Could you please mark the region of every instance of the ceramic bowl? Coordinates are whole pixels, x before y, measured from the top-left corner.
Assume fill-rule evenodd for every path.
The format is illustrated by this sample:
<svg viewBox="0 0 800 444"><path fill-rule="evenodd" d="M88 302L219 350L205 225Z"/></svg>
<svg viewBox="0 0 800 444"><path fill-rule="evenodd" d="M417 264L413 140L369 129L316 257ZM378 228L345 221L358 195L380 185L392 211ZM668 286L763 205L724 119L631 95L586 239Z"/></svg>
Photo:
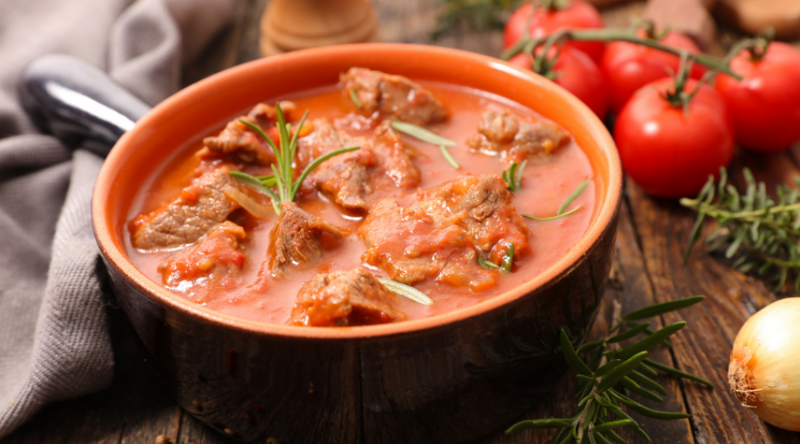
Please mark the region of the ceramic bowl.
<svg viewBox="0 0 800 444"><path fill-rule="evenodd" d="M181 91L154 108L117 142L102 168L94 191L92 212L95 233L117 297L154 366L184 409L214 428L247 442L262 442L273 436L282 443L365 442L468 442L511 424L537 401L567 366L555 346L559 330L566 327L578 342L596 315L611 262L621 195L622 172L614 142L600 120L575 97L546 79L517 69L497 59L452 49L398 44L362 44L306 50L254 61L219 73ZM125 227L133 197L154 168L175 149L195 140L257 102L337 83L339 73L357 65L422 80L444 82L493 93L513 100L564 126L586 154L595 173L596 199L593 220L582 239L553 265L518 288L468 308L420 320L385 325L343 328L315 328L268 324L238 318L204 308L166 290L139 271L128 259L124 246Z"/></svg>

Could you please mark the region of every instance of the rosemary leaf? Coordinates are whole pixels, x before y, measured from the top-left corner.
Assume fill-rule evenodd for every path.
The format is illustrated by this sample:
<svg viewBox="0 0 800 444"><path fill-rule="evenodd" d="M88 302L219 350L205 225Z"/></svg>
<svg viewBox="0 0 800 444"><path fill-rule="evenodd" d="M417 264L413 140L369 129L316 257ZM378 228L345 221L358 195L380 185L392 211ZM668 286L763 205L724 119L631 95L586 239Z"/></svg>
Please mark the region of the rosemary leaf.
<svg viewBox="0 0 800 444"><path fill-rule="evenodd" d="M229 175L237 181L244 184L251 186L268 195L275 200L277 200L277 196L258 178L246 173L237 171L230 171Z"/></svg>
<svg viewBox="0 0 800 444"><path fill-rule="evenodd" d="M598 368L594 373L595 376L603 376L609 372L615 369L622 361L618 359L613 359L608 362L604 365Z"/></svg>
<svg viewBox="0 0 800 444"><path fill-rule="evenodd" d="M642 374L635 370L627 376L641 386L646 387L655 391L667 397L667 392L665 388L655 381Z"/></svg>
<svg viewBox="0 0 800 444"><path fill-rule="evenodd" d="M611 337L607 339L607 342L610 343L620 342L631 338L637 335L645 330L649 327L650 323L641 323L643 324L638 324L627 331Z"/></svg>
<svg viewBox="0 0 800 444"><path fill-rule="evenodd" d="M394 293L402 296L424 305L429 306L435 302L422 292L413 287L393 280L382 278L377 278L381 283Z"/></svg>
<svg viewBox="0 0 800 444"><path fill-rule="evenodd" d="M576 352L580 354L581 353L592 350L596 348L604 343L604 340L596 340L598 341L594 341L586 343L585 343L579 347L576 351Z"/></svg>
<svg viewBox="0 0 800 444"><path fill-rule="evenodd" d="M656 419L665 420L672 420L689 418L691 415L681 412L672 412L660 411L648 408L613 390L609 390L612 396L633 410L645 416Z"/></svg>
<svg viewBox="0 0 800 444"><path fill-rule="evenodd" d="M627 389L631 392L636 394L644 398L657 402L663 402L664 399L651 391L641 387L633 380L628 376L627 376L621 381L621 385Z"/></svg>
<svg viewBox="0 0 800 444"><path fill-rule="evenodd" d="M555 216L544 218L535 217L530 215L524 214L521 216L531 219L539 221L548 221L556 219L567 216L574 213L582 207L579 206L570 211Z"/></svg>
<svg viewBox="0 0 800 444"><path fill-rule="evenodd" d="M685 308L703 301L706 296L699 295L697 296L689 297L652 305L639 310L634 311L621 316L623 320L638 320L645 319Z"/></svg>
<svg viewBox="0 0 800 444"><path fill-rule="evenodd" d="M507 273L510 273L513 264L514 252L514 243L509 243L505 254L502 259L500 264L500 268Z"/></svg>
<svg viewBox="0 0 800 444"><path fill-rule="evenodd" d="M327 153L317 158L306 167L295 182L292 189L292 200L294 197L301 187L302 183L311 171L327 160L338 155L353 151L360 149L360 146L356 146L352 147L342 148Z"/></svg>
<svg viewBox="0 0 800 444"><path fill-rule="evenodd" d="M642 351L632 356L613 370L603 377L597 389L600 393L612 387L619 382L629 373L634 370L647 355L647 351Z"/></svg>
<svg viewBox="0 0 800 444"><path fill-rule="evenodd" d="M605 423L601 425L594 427L591 431L595 433L606 431L628 426L632 424L633 420L624 419L626 420L619 420Z"/></svg>
<svg viewBox="0 0 800 444"><path fill-rule="evenodd" d="M505 431L508 434L524 430L537 429L560 428L571 426L571 419L567 418L553 418L551 419L541 419L521 421L515 424Z"/></svg>
<svg viewBox="0 0 800 444"><path fill-rule="evenodd" d="M452 156L450 153L444 145L439 145L439 150L445 159L452 167L456 169L460 169L460 166Z"/></svg>
<svg viewBox="0 0 800 444"><path fill-rule="evenodd" d="M694 381L704 385L710 388L714 388L714 385L710 382L704 379L668 366L662 364L652 360L648 358L644 360L644 363L653 368L660 370L665 373L678 377Z"/></svg>
<svg viewBox="0 0 800 444"><path fill-rule="evenodd" d="M453 146L457 145L456 142L438 135L422 127L406 122L396 120L392 120L391 123L392 128L400 132L423 141L434 145Z"/></svg>
<svg viewBox="0 0 800 444"><path fill-rule="evenodd" d="M488 260L484 260L483 258L479 257L478 258L478 262L481 267L485 269L500 269L501 267L493 262Z"/></svg>
<svg viewBox="0 0 800 444"><path fill-rule="evenodd" d="M351 99L356 106L357 108L362 109L362 105L355 92L352 88L349 91L349 95Z"/></svg>
<svg viewBox="0 0 800 444"><path fill-rule="evenodd" d="M624 348L613 354L615 358L627 359L644 351L650 350L659 344L686 325L686 321L680 321L666 326L647 337L636 343Z"/></svg>
<svg viewBox="0 0 800 444"><path fill-rule="evenodd" d="M560 335L560 345L568 364L576 370L580 374L588 376L592 376L592 371L577 354L565 330L562 329Z"/></svg>
<svg viewBox="0 0 800 444"><path fill-rule="evenodd" d="M613 430L609 430L602 433L609 436L611 440L619 444L626 444L626 441L618 434L614 431Z"/></svg>
<svg viewBox="0 0 800 444"><path fill-rule="evenodd" d="M588 184L590 182L590 178L581 183L577 189L568 197L558 210L557 215L561 215L564 211L569 205L573 201L578 197Z"/></svg>

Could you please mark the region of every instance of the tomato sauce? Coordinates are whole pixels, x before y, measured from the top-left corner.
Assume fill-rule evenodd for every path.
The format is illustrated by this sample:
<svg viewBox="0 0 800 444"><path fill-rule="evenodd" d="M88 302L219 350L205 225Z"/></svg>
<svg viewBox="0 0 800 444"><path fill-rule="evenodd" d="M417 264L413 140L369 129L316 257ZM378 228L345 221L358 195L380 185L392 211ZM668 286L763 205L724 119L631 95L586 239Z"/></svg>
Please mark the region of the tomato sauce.
<svg viewBox="0 0 800 444"><path fill-rule="evenodd" d="M283 324L289 320L296 295L301 286L319 273L367 266L376 277L386 277L385 273L361 261L366 248L357 232L364 215L348 213L319 194L298 195L297 205L347 232L336 248L326 252L322 261L311 266L299 266L289 271L287 279L276 279L271 276L268 257L269 235L277 219L274 214L265 219L256 219L237 209L230 219L246 228L248 238L244 242L247 260L235 286L201 296L174 290L179 294L208 308L239 317L271 323ZM407 314L407 319L417 319L470 306L512 289L537 276L560 258L581 238L588 227L595 209L595 187L592 181L568 208L581 208L570 215L549 221L524 220L531 231L531 254L515 261L514 272L498 276L497 283L486 290L474 291L428 280L414 286L436 301L432 306L425 306L399 296L393 307ZM547 120L513 101L483 92L445 84L422 82L423 86L441 101L450 114L447 122L428 126L432 130L458 143L448 149L461 168L457 170L448 163L435 146L404 135L403 140L413 153L413 161L420 171L422 179L420 188L425 189L438 186L465 174L500 174L510 166L498 157L472 151L464 142L475 133L482 113L488 109L502 110L508 109L522 117L533 116L538 119ZM524 171L521 189L513 193L513 202L518 213L542 217L554 216L563 202L586 180L594 177L589 160L573 140L546 158L530 157ZM169 162L155 170L133 202L128 215L129 221L176 198L199 163L199 158L193 155L202 147L199 143L178 149ZM310 109L309 121L318 118L337 119L355 111L354 103L340 88L333 86L297 95L276 98L270 102L292 99L300 113ZM137 250L130 244L130 232L126 232L127 250L131 260L145 275L161 285L163 279L157 267L175 252ZM396 188L389 177L372 177L375 196L395 198L402 207L415 203L415 192ZM369 136L373 130L348 130L353 136ZM250 174L266 174L263 169Z"/></svg>

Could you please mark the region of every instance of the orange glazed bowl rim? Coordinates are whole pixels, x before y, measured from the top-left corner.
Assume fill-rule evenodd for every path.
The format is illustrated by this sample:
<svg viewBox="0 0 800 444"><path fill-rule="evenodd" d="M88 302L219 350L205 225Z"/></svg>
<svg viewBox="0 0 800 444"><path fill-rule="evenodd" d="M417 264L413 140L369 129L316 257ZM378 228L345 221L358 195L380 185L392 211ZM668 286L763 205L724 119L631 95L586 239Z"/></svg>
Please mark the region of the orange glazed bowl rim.
<svg viewBox="0 0 800 444"><path fill-rule="evenodd" d="M495 58L455 49L409 44L370 43L314 48L260 59L225 70L187 87L163 101L138 121L134 128L124 134L109 154L97 178L92 201L93 228L100 250L109 265L116 268L127 281L165 309L175 310L200 321L252 333L303 339L352 339L381 337L422 331L441 327L492 311L556 282L575 268L612 225L621 201L622 171L618 154L613 140L603 124L591 110L570 93L543 77L521 70ZM145 150L159 128L179 133L193 130L195 139L204 126L194 128L181 122L181 116L212 109L222 93L240 97L252 88L263 88L262 79L278 78L290 85L300 77L322 71L340 71L350 66L363 66L417 79L435 80L485 90L515 101L554 121L570 132L592 165L596 194L593 218L583 237L550 267L513 289L471 306L424 318L389 324L347 327L309 327L274 324L237 317L206 308L168 290L146 276L129 260L125 251L124 228L132 197L123 203L127 183L142 175L125 170L130 163L135 171L137 151ZM254 97L249 106L269 97ZM229 115L236 115L235 111L215 120L217 124ZM334 84L339 78L332 78L330 84Z"/></svg>

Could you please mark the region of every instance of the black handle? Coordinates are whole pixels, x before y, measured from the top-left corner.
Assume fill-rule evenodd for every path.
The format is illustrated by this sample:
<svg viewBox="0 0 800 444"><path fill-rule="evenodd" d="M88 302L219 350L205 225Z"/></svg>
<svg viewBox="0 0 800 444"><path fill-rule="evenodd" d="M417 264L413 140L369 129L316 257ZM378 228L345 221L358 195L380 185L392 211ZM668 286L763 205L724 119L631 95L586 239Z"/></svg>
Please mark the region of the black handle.
<svg viewBox="0 0 800 444"><path fill-rule="evenodd" d="M47 55L38 58L29 63L24 70L18 88L23 107L40 130L54 135L70 146L82 146L104 157L124 132L131 129L139 118L149 111L150 107L126 90L98 68L80 59L65 55Z"/></svg>

